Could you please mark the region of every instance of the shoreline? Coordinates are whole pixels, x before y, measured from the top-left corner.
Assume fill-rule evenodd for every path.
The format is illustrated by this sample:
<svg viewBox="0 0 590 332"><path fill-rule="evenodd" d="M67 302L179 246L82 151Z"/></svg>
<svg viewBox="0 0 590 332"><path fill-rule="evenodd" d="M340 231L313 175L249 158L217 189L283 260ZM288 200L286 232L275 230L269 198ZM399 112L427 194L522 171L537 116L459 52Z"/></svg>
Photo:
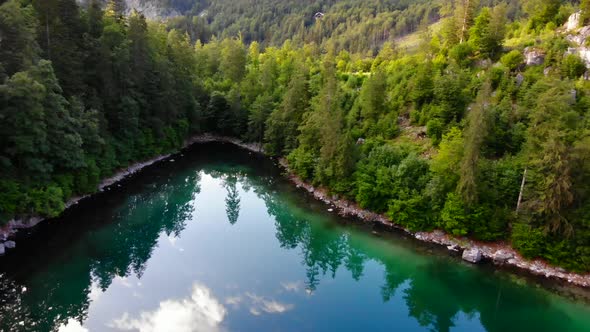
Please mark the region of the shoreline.
<svg viewBox="0 0 590 332"><path fill-rule="evenodd" d="M531 260L524 258L508 244L503 242L486 243L463 237L457 238L451 236L440 230L436 230L429 232L413 232L395 223L383 214L378 214L362 208L353 202L335 197L329 197L328 191L323 188L316 188L300 178L291 171L285 158L279 158L279 165L286 170L288 179L299 188L304 189L315 198L334 208L339 215L345 217L354 217L368 223L377 223L389 230L399 230L421 242L444 246L449 252L462 253L462 260L475 264L484 261L489 261L499 267L512 267L539 277L555 280L586 289L590 289L590 274L581 274L567 271L560 267L553 266L539 259Z"/></svg>
<svg viewBox="0 0 590 332"><path fill-rule="evenodd" d="M590 274L581 274L569 272L562 268L550 265L540 259L530 260L524 258L508 244L503 242L485 243L462 237L457 239L439 230L428 232L413 232L396 224L386 216L363 209L355 203L335 196L330 197L326 188L317 188L304 181L291 171L285 158L278 158L279 166L285 170L287 179L298 187L304 189L316 199L332 207L340 216L357 218L367 223L377 223L389 230L399 230L419 241L446 247L449 252L462 253L463 260L476 264L482 261L491 261L495 266L511 267L543 278L555 280L586 289L590 289ZM135 163L102 180L97 188L97 192L83 196L70 198L65 205L65 209L72 207L82 200L101 193L108 187L114 185L145 168L167 159L192 145L201 143L218 142L229 143L255 153L265 154L261 144L247 143L235 138L208 134L203 134L188 138L177 152L168 154L160 155L145 161ZM13 237L19 230L33 228L41 222L49 219L36 216L21 219L13 219L0 229L0 253L4 247L4 243L12 242L7 240Z"/></svg>
<svg viewBox="0 0 590 332"><path fill-rule="evenodd" d="M97 188L96 192L81 196L71 197L64 205L65 207L63 212L85 199L101 193L107 188L120 182L126 178L146 168L169 158L194 144L212 142L221 142L230 143L253 152L264 154L262 145L253 143L246 143L238 139L230 137L207 134L199 134L191 137L185 140L182 146L175 152L156 156L147 160L137 162L130 165L126 168L119 170L112 175L101 180ZM15 245L15 241L8 241L15 236L18 231L33 228L43 221L53 219L37 216L28 216L23 218L10 220L4 225L0 227L0 257L8 248L13 249Z"/></svg>

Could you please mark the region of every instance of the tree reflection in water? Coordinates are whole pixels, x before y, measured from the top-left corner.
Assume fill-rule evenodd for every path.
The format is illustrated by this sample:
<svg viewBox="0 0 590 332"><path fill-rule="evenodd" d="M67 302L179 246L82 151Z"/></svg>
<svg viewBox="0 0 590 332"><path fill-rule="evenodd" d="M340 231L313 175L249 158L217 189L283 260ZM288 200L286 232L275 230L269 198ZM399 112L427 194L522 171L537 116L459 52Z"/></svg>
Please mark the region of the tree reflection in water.
<svg viewBox="0 0 590 332"><path fill-rule="evenodd" d="M291 205L280 193L285 189L283 181L274 174L267 174L259 169L239 167L218 167L206 164L201 173L191 171L180 182L173 177L159 181L149 190L142 189L130 196L116 211L97 211L95 215L87 217L97 225L86 230L85 243L73 241L57 253L53 253L46 261L33 257L44 257L42 247L22 258L23 267L16 273L0 280L0 330L30 330L34 321L37 325L32 329L42 331L56 330L70 320L84 321L87 316L92 288L97 286L105 291L117 276L123 278L133 274L141 278L161 234L180 236L188 221L195 217L194 202L199 192L202 173L221 179L227 193L225 199L227 218L232 225L238 222L241 201L238 187L253 192L265 202L268 214L274 217L277 239L285 250L300 250L303 264L306 270L306 286L309 292L317 291L323 278L335 278L339 270L347 270L355 281L363 279L365 265L370 261L378 262L384 269L383 284L379 285L383 301L387 302L402 297L409 312L421 325L436 331L450 331L459 313L479 314L482 325L491 330L510 329L515 320L527 320L508 310L497 311L504 301L513 306L540 308L551 305L542 293L533 293L514 283L505 283L505 296L499 298L497 280L492 277L482 277L483 273L474 273L447 259L424 259L421 264L401 264L394 255L383 255L377 251L368 250L346 231L310 220L310 212ZM545 320L541 317L527 323L531 329L559 329L559 319ZM111 220L115 227L100 228L100 219ZM64 267L60 269L49 269L51 273L37 273L51 264ZM23 288L35 289L35 292L10 292Z"/></svg>

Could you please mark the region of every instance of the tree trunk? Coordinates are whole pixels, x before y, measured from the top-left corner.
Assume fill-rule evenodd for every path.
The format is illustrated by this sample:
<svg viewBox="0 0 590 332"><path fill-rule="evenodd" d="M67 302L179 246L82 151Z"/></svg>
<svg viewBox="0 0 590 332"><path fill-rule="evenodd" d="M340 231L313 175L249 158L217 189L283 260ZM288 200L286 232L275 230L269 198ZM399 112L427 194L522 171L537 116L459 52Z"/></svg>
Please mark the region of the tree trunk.
<svg viewBox="0 0 590 332"><path fill-rule="evenodd" d="M522 180L520 191L517 204L516 212L518 213L519 210L522 202L524 187L525 187L527 171L527 168L525 168Z"/></svg>

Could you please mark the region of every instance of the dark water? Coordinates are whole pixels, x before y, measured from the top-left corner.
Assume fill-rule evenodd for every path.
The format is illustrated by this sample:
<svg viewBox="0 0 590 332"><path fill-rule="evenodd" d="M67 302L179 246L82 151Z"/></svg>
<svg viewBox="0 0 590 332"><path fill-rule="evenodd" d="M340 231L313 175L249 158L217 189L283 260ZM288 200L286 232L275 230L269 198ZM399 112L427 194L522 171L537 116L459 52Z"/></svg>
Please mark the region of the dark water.
<svg viewBox="0 0 590 332"><path fill-rule="evenodd" d="M372 331L387 330L410 331L590 331L590 306L551 293L520 277L483 267L476 267L400 236L387 234L373 235L369 226L336 217L326 211L327 207L311 199L284 181L271 161L228 145L208 144L194 147L175 159L150 168L107 193L81 203L59 220L44 224L18 242L19 248L0 259L0 329L4 331L297 331Z"/></svg>

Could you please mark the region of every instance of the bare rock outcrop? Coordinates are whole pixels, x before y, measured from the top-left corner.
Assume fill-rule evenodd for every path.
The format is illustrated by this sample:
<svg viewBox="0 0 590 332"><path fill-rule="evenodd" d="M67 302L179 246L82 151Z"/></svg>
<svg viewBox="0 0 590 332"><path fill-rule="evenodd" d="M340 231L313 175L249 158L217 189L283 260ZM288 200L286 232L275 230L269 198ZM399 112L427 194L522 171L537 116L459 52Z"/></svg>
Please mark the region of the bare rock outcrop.
<svg viewBox="0 0 590 332"><path fill-rule="evenodd" d="M540 49L531 47L527 47L524 51L524 55L526 64L528 66L542 65L545 61L545 53Z"/></svg>
<svg viewBox="0 0 590 332"><path fill-rule="evenodd" d="M580 13L578 12L571 15L564 27L566 34L567 32L566 39L576 47L570 47L566 53L567 54L574 54L579 56L584 62L587 68L590 68L590 48L588 44L590 40L590 26L586 26L580 27L581 24L580 19Z"/></svg>
<svg viewBox="0 0 590 332"><path fill-rule="evenodd" d="M572 32L578 30L580 26L581 12L576 12L569 17L568 20L565 25L565 28L567 32Z"/></svg>

